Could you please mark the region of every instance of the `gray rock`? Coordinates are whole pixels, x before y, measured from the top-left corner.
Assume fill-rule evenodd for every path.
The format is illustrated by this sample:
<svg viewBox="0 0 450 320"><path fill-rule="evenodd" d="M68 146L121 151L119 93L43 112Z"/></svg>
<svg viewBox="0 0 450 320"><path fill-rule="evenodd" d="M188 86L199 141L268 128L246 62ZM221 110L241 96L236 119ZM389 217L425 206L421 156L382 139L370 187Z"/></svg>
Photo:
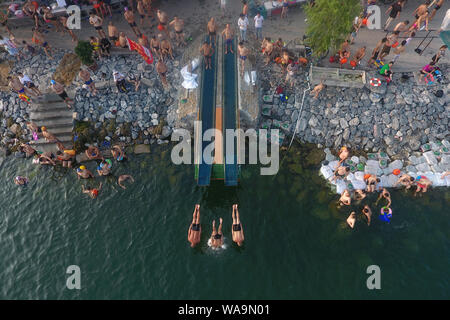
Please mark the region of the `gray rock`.
<svg viewBox="0 0 450 320"><path fill-rule="evenodd" d="M344 118L340 118L339 122L342 129L344 129L348 128L348 123Z"/></svg>

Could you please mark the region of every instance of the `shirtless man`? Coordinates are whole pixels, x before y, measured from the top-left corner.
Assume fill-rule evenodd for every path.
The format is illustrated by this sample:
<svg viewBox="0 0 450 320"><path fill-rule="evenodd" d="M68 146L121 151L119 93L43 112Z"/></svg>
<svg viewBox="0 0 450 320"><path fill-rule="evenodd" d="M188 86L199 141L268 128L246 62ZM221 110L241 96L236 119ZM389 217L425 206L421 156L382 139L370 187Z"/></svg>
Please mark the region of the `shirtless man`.
<svg viewBox="0 0 450 320"><path fill-rule="evenodd" d="M64 31L68 33L71 37L73 42L77 42L78 40L78 39L74 33L72 29L71 29L67 26L68 14L65 14L60 17L60 23L62 24L63 28Z"/></svg>
<svg viewBox="0 0 450 320"><path fill-rule="evenodd" d="M173 26L175 32L177 44L178 46L185 45L186 45L186 43L184 39L184 35L183 31L184 25L184 21L176 16L174 16L174 18L169 24L169 26Z"/></svg>
<svg viewBox="0 0 450 320"><path fill-rule="evenodd" d="M22 6L22 10L25 14L25 15L29 16L33 19L35 24L35 28L38 28L39 26L39 16L37 12L37 9L31 0L27 0L27 1L23 7Z"/></svg>
<svg viewBox="0 0 450 320"><path fill-rule="evenodd" d="M436 5L431 13L430 18L429 16L429 21L431 21L434 17L437 12L443 5L445 1L446 0L434 0L430 5L428 8L430 8L435 2L436 4Z"/></svg>
<svg viewBox="0 0 450 320"><path fill-rule="evenodd" d="M80 69L79 74L80 79L83 81L86 86L87 86L94 96L97 94L97 89L96 89L94 81L91 78L89 71L86 69Z"/></svg>
<svg viewBox="0 0 450 320"><path fill-rule="evenodd" d="M154 20L154 13L153 15L151 4L152 4L152 0L143 0L144 7L148 14L148 16L151 16Z"/></svg>
<svg viewBox="0 0 450 320"><path fill-rule="evenodd" d="M346 189L345 189L342 194L339 200L339 203L342 205L347 205L347 206L351 204L351 197L350 192Z"/></svg>
<svg viewBox="0 0 450 320"><path fill-rule="evenodd" d="M4 13L2 9L0 12L0 23L2 27L5 27L5 29L8 33L10 37L14 37L14 36L10 30L7 21L8 21L8 17L7 14Z"/></svg>
<svg viewBox="0 0 450 320"><path fill-rule="evenodd" d="M214 54L214 50L210 44L206 41L205 41L201 47L200 49L200 53L203 55L204 59L205 69L212 69L212 55Z"/></svg>
<svg viewBox="0 0 450 320"><path fill-rule="evenodd" d="M51 48L47 41L46 41L44 36L38 29L34 28L33 29L33 35L32 39L34 43L39 44L41 45L45 53L49 59L53 59L52 55L51 54Z"/></svg>
<svg viewBox="0 0 450 320"><path fill-rule="evenodd" d="M231 53L234 53L232 49L233 34L233 30L231 28L229 24L226 24L226 28L222 31L222 35L225 39L226 42L225 47L225 54L228 54L228 48L229 48Z"/></svg>
<svg viewBox="0 0 450 320"><path fill-rule="evenodd" d="M214 248L218 248L222 246L223 244L222 224L223 221L221 217L219 220L220 221L218 230L216 232L215 224L215 220L213 220L212 225L213 230L211 236L211 246Z"/></svg>
<svg viewBox="0 0 450 320"><path fill-rule="evenodd" d="M407 41L405 40L403 40L401 44L395 48L394 47L394 51L395 57L394 55L393 62L395 63L402 53L405 52L407 44Z"/></svg>
<svg viewBox="0 0 450 320"><path fill-rule="evenodd" d="M188 236L188 242L192 243L191 244L191 247L195 247L200 241L201 235L200 214L200 205L196 204L193 215L193 217L190 227L189 225Z"/></svg>
<svg viewBox="0 0 450 320"><path fill-rule="evenodd" d="M248 48L245 47L243 42L241 40L238 45L238 49L240 65L241 73L241 77L243 77L244 76L245 62L247 58L249 52Z"/></svg>
<svg viewBox="0 0 450 320"><path fill-rule="evenodd" d="M167 69L168 71L167 67L162 59L157 62L155 67L161 80L163 85L168 87L168 83L166 77Z"/></svg>
<svg viewBox="0 0 450 320"><path fill-rule="evenodd" d="M381 180L374 175L370 175L367 180L367 186L366 191L369 192L374 192L376 191L377 183Z"/></svg>
<svg viewBox="0 0 450 320"><path fill-rule="evenodd" d="M26 154L26 157L29 157L35 154L36 154L36 150L28 144L24 143L21 143L20 146L20 150Z"/></svg>
<svg viewBox="0 0 450 320"><path fill-rule="evenodd" d="M58 18L53 13L51 8L49 7L43 7L42 12L43 10L43 14L42 17L45 22L52 25L58 33L59 32L63 32L62 26Z"/></svg>
<svg viewBox="0 0 450 320"><path fill-rule="evenodd" d="M349 149L345 146L342 146L338 154L340 161L341 162L342 162L347 159L350 153Z"/></svg>
<svg viewBox="0 0 450 320"><path fill-rule="evenodd" d="M416 20L419 19L420 16L427 12L428 8L428 6L430 3L430 1L428 0L423 4L419 5L413 12L412 14L414 15Z"/></svg>
<svg viewBox="0 0 450 320"><path fill-rule="evenodd" d="M141 45L146 48L150 48L150 44L147 37L146 37L143 33L139 39L138 38L138 43Z"/></svg>
<svg viewBox="0 0 450 320"><path fill-rule="evenodd" d="M7 76L8 84L9 87L14 91L19 94L24 94L31 95L31 92L21 83L20 79L16 76Z"/></svg>
<svg viewBox="0 0 450 320"><path fill-rule="evenodd" d="M153 55L159 59L162 59L161 49L160 45L160 41L158 39L155 35L153 35L150 41L150 47L153 54Z"/></svg>
<svg viewBox="0 0 450 320"><path fill-rule="evenodd" d="M317 84L314 88L310 93L310 95L314 95L314 98L317 99L320 93L324 88L325 86L323 80L321 80L321 81L318 85Z"/></svg>
<svg viewBox="0 0 450 320"><path fill-rule="evenodd" d="M351 213L347 219L346 221L348 225L352 228L354 228L354 227L356 220L356 216L355 212L351 212Z"/></svg>
<svg viewBox="0 0 450 320"><path fill-rule="evenodd" d="M386 43L387 39L386 37L384 38L378 42L372 53L372 55L370 59L369 60L367 65L369 65L373 62L377 60L380 53L381 47Z"/></svg>
<svg viewBox="0 0 450 320"><path fill-rule="evenodd" d="M137 10L139 14L140 18L140 24L142 28L144 25L145 18L148 17L149 13L148 10L146 10L143 0L138 0L137 3ZM148 18L149 25L151 28L151 23L149 19Z"/></svg>
<svg viewBox="0 0 450 320"><path fill-rule="evenodd" d="M286 70L288 64L290 59L289 54L287 49L282 49L281 58L281 66L282 76Z"/></svg>
<svg viewBox="0 0 450 320"><path fill-rule="evenodd" d="M108 34L109 38L113 43L115 46L117 39L118 41L119 33L117 27L113 24L112 20L110 20L108 24Z"/></svg>
<svg viewBox="0 0 450 320"><path fill-rule="evenodd" d="M157 11L157 15L159 22L159 23L161 27L161 31L164 31L167 37L169 38L169 34L167 26L168 22L168 17L166 13L165 12L158 9Z"/></svg>
<svg viewBox="0 0 450 320"><path fill-rule="evenodd" d="M100 38L105 38L106 36L105 32L104 32L102 27L103 19L92 12L90 14L89 23L94 26L95 30L97 30L98 34L99 34Z"/></svg>
<svg viewBox="0 0 450 320"><path fill-rule="evenodd" d="M392 202L391 199L391 197L389 191L385 188L383 188L382 191L379 196L375 204L377 204L381 198L385 198L387 200L387 204L386 207L390 207Z"/></svg>
<svg viewBox="0 0 450 320"><path fill-rule="evenodd" d="M88 159L93 160L99 159L103 160L104 159L98 147L93 146L89 146L86 150L85 153Z"/></svg>
<svg viewBox="0 0 450 320"><path fill-rule="evenodd" d="M366 46L364 46L359 49L358 50L355 54L353 58L354 61L358 64L360 64L361 61L364 57L366 53Z"/></svg>
<svg viewBox="0 0 450 320"><path fill-rule="evenodd" d="M81 165L80 167L76 169L76 171L78 179L82 178L83 179L94 178L94 176L92 172L87 169L86 168L84 165Z"/></svg>
<svg viewBox="0 0 450 320"><path fill-rule="evenodd" d="M134 14L132 10L129 10L126 6L124 9L124 15L125 19L128 23L137 37L139 38L141 34L141 33L137 26L134 18Z"/></svg>
<svg viewBox="0 0 450 320"><path fill-rule="evenodd" d="M423 22L425 25L425 30L428 31L429 18L429 14L428 11L424 11L426 12L419 16L419 17L405 33L406 34L414 30L422 30L421 26Z"/></svg>
<svg viewBox="0 0 450 320"><path fill-rule="evenodd" d="M295 83L295 74L297 71L297 67L293 60L287 67L286 70L287 72L285 80L286 84L290 84L290 87L293 88Z"/></svg>
<svg viewBox="0 0 450 320"><path fill-rule="evenodd" d="M128 48L128 44L125 33L124 32L120 32L119 35L119 40L118 38L119 46L123 48Z"/></svg>
<svg viewBox="0 0 450 320"><path fill-rule="evenodd" d="M362 212L367 218L368 222L367 223L369 227L370 225L371 220L372 212L369 206L366 204L362 210Z"/></svg>
<svg viewBox="0 0 450 320"><path fill-rule="evenodd" d="M394 187L398 185L399 184L406 187L406 190L411 188L413 185L415 181L415 178L407 174L403 174L396 182L393 186Z"/></svg>
<svg viewBox="0 0 450 320"><path fill-rule="evenodd" d="M239 246L242 246L244 240L244 236L242 224L239 217L238 205L234 204L232 208L232 218L233 222L232 227L232 238L235 243Z"/></svg>
<svg viewBox="0 0 450 320"><path fill-rule="evenodd" d="M61 99L63 99L69 109L70 108L72 107L71 102L73 102L73 100L69 98L65 90L63 85L59 83L52 79L51 82L51 86L53 90L56 94L60 96Z"/></svg>
<svg viewBox="0 0 450 320"><path fill-rule="evenodd" d="M243 6L242 13L244 16L248 16L248 8L249 10L248 6L247 1L243 0L242 3L243 1Z"/></svg>
<svg viewBox="0 0 450 320"><path fill-rule="evenodd" d="M404 20L406 21L400 22L398 23L393 30L394 32L397 31L403 32L407 30L408 28L407 26L409 25L409 21L408 20Z"/></svg>
<svg viewBox="0 0 450 320"><path fill-rule="evenodd" d="M42 125L41 130L42 135L46 141L51 142L57 142L58 140L54 135L47 131L46 127Z"/></svg>
<svg viewBox="0 0 450 320"><path fill-rule="evenodd" d="M174 59L173 54L173 50L170 41L167 39L162 39L161 41L160 39L161 55L163 59L170 55L170 57L173 61ZM162 38L162 36L163 35L158 35L161 36L160 38Z"/></svg>
<svg viewBox="0 0 450 320"><path fill-rule="evenodd" d="M134 178L130 175L120 175L118 179L118 184L121 188L126 189L126 187L121 183L124 182L126 180L130 179L134 184Z"/></svg>
<svg viewBox="0 0 450 320"><path fill-rule="evenodd" d="M214 17L212 17L207 24L207 31L209 35L209 39L211 44L216 43L216 37L217 27L216 23L214 19ZM214 41L211 40L214 39Z"/></svg>
<svg viewBox="0 0 450 320"><path fill-rule="evenodd" d="M266 62L265 66L267 66L272 59L272 57L274 50L274 44L272 43L270 38L266 38L263 40L262 47L264 52L263 53L266 57Z"/></svg>
<svg viewBox="0 0 450 320"><path fill-rule="evenodd" d="M94 199L98 196L99 192L100 191L102 187L102 183L101 182L98 188L85 187L87 188L85 188L83 184L82 187L82 192L89 195L92 199Z"/></svg>
<svg viewBox="0 0 450 320"><path fill-rule="evenodd" d="M55 166L56 164L54 160L53 160L55 157L53 153L49 152L46 152L38 156L38 163L42 165L51 165Z"/></svg>

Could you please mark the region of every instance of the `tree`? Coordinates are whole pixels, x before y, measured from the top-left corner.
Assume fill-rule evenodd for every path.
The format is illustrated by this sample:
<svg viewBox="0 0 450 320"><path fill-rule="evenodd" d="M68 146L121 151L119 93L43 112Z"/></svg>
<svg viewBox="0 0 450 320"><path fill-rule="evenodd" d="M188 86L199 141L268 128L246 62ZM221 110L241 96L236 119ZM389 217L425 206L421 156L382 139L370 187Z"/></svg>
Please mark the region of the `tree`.
<svg viewBox="0 0 450 320"><path fill-rule="evenodd" d="M306 32L307 38L307 42L312 48L315 56L320 56L326 53L329 49L333 50L337 50L346 39L351 32L355 17L360 15L361 11L361 7L360 0L315 0L315 6L305 5L308 26Z"/></svg>
<svg viewBox="0 0 450 320"><path fill-rule="evenodd" d="M74 50L80 59L82 63L88 66L92 65L95 62L92 58L93 47L92 46L88 41L84 41L80 40Z"/></svg>

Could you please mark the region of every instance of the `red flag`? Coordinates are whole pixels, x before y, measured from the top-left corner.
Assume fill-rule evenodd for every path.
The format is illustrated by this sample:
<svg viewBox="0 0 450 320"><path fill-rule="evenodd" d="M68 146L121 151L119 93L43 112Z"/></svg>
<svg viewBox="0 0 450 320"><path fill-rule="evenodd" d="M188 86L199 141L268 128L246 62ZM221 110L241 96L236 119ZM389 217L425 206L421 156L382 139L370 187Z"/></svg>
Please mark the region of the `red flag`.
<svg viewBox="0 0 450 320"><path fill-rule="evenodd" d="M131 51L135 50L136 51L143 57L145 61L149 64L153 63L153 57L151 52L150 51L150 50L136 42L132 40L130 40L127 36L127 40L128 46Z"/></svg>

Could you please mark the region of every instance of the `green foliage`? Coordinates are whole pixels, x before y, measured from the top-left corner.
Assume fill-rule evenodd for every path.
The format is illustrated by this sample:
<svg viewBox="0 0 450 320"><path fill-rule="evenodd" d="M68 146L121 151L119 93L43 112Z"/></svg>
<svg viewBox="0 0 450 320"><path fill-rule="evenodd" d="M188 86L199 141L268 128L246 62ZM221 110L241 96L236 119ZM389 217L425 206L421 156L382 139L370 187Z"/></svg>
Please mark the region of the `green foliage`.
<svg viewBox="0 0 450 320"><path fill-rule="evenodd" d="M306 33L308 37L307 42L312 48L315 56L323 55L328 50L337 50L351 32L353 23L355 17L360 15L361 9L360 0L316 0L313 7L306 5L304 6L307 18L308 27Z"/></svg>
<svg viewBox="0 0 450 320"><path fill-rule="evenodd" d="M75 52L80 59L82 63L88 66L92 65L95 62L92 58L93 47L92 46L89 42L80 40L75 48Z"/></svg>

